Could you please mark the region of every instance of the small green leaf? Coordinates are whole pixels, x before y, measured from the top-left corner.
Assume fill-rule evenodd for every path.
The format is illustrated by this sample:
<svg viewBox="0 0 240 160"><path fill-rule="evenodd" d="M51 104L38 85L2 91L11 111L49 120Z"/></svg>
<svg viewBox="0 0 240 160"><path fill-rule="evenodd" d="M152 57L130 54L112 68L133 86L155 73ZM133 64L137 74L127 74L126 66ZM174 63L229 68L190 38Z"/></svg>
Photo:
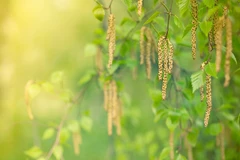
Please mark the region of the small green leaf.
<svg viewBox="0 0 240 160"><path fill-rule="evenodd" d="M87 57L94 56L97 52L97 46L93 44L87 44L84 49L84 55Z"/></svg>
<svg viewBox="0 0 240 160"><path fill-rule="evenodd" d="M189 0L178 0L177 3L178 1L177 5L178 3L178 7L180 11L181 16L183 16L183 15L189 8L188 9L189 4Z"/></svg>
<svg viewBox="0 0 240 160"><path fill-rule="evenodd" d="M203 77L204 73L202 70L199 71L191 75L191 82L193 90L193 93L202 86L204 85Z"/></svg>
<svg viewBox="0 0 240 160"><path fill-rule="evenodd" d="M77 120L72 120L74 121L70 121L70 123L68 125L68 129L72 132L78 132L79 130L79 124Z"/></svg>
<svg viewBox="0 0 240 160"><path fill-rule="evenodd" d="M177 121L173 121L169 116L166 121L166 124L168 128L170 131L174 131L175 129L178 125L178 119Z"/></svg>
<svg viewBox="0 0 240 160"><path fill-rule="evenodd" d="M206 37L208 37L208 33L209 33L212 27L212 22L204 21L200 23L200 27L203 32L204 33Z"/></svg>
<svg viewBox="0 0 240 160"><path fill-rule="evenodd" d="M63 71L58 71L54 72L51 76L51 82L54 83L58 83L58 84L63 82L63 79L64 75Z"/></svg>
<svg viewBox="0 0 240 160"><path fill-rule="evenodd" d="M26 151L24 153L28 156L34 159L36 159L40 157L43 153L41 149L39 147L35 146Z"/></svg>
<svg viewBox="0 0 240 160"><path fill-rule="evenodd" d="M62 144L66 143L70 136L70 135L69 131L65 128L62 128L61 132L60 133L60 144Z"/></svg>
<svg viewBox="0 0 240 160"><path fill-rule="evenodd" d="M53 128L49 128L44 131L42 139L45 140L49 139L54 135L55 131Z"/></svg>
<svg viewBox="0 0 240 160"><path fill-rule="evenodd" d="M34 98L40 93L41 89L40 85L35 83L33 84L32 84L28 87L28 91L29 95L32 99Z"/></svg>
<svg viewBox="0 0 240 160"><path fill-rule="evenodd" d="M155 107L159 106L159 105L162 101L162 95L161 97L162 93L161 90L156 89L152 89L150 90L149 90L151 98L152 98L153 102L153 106Z"/></svg>
<svg viewBox="0 0 240 160"><path fill-rule="evenodd" d="M102 21L105 15L105 12L103 8L101 8L103 7L99 5L95 7L92 12L93 12L94 15L96 19L99 19L97 20Z"/></svg>
<svg viewBox="0 0 240 160"><path fill-rule="evenodd" d="M182 38L186 36L189 32L191 29L193 25L192 24L188 24L186 28L184 30Z"/></svg>
<svg viewBox="0 0 240 160"><path fill-rule="evenodd" d="M122 0L124 3L125 5L126 3L127 7L131 7L133 3L132 4L132 0Z"/></svg>
<svg viewBox="0 0 240 160"><path fill-rule="evenodd" d="M206 68L204 68L206 73L216 78L217 78L216 65L215 63L209 63L204 67Z"/></svg>
<svg viewBox="0 0 240 160"><path fill-rule="evenodd" d="M236 58L234 54L232 52L231 57L237 65L237 63L238 63Z"/></svg>
<svg viewBox="0 0 240 160"><path fill-rule="evenodd" d="M174 16L174 21L175 25L181 29L184 28L182 21L176 16Z"/></svg>
<svg viewBox="0 0 240 160"><path fill-rule="evenodd" d="M145 25L151 23L159 14L159 12L157 11L155 12L148 18L144 24Z"/></svg>
<svg viewBox="0 0 240 160"><path fill-rule="evenodd" d="M179 154L176 160L187 160L183 155Z"/></svg>
<svg viewBox="0 0 240 160"><path fill-rule="evenodd" d="M169 147L165 147L161 152L159 158L159 160L163 160L168 157L169 157L170 149Z"/></svg>
<svg viewBox="0 0 240 160"><path fill-rule="evenodd" d="M90 132L92 128L93 123L91 118L87 116L83 116L81 119L80 123L82 128L86 131Z"/></svg>
<svg viewBox="0 0 240 160"><path fill-rule="evenodd" d="M81 78L78 82L79 85L82 86L90 81L92 78L96 73L95 71L90 71L92 70L89 71L82 77Z"/></svg>
<svg viewBox="0 0 240 160"><path fill-rule="evenodd" d="M204 20L208 20L213 14L216 14L214 13L218 11L216 10L218 10L220 6L216 6L214 7L210 9L209 9L204 18Z"/></svg>
<svg viewBox="0 0 240 160"><path fill-rule="evenodd" d="M64 90L60 93L60 97L64 102L68 103L72 101L73 99L73 95L72 91L68 90Z"/></svg>
<svg viewBox="0 0 240 160"><path fill-rule="evenodd" d="M208 128L207 127L209 134L210 134L214 136L218 135L221 131L222 130L221 125L220 123L213 123L215 124L210 124Z"/></svg>
<svg viewBox="0 0 240 160"><path fill-rule="evenodd" d="M208 8L212 8L214 4L215 1L213 0L203 0L203 2Z"/></svg>
<svg viewBox="0 0 240 160"><path fill-rule="evenodd" d="M187 138L189 142L192 146L195 146L196 145L199 133L199 131L197 129L193 129L192 131L188 133Z"/></svg>
<svg viewBox="0 0 240 160"><path fill-rule="evenodd" d="M59 146L59 145L55 147L53 153L56 159L57 160L63 159L62 158L63 152L63 150L62 146Z"/></svg>

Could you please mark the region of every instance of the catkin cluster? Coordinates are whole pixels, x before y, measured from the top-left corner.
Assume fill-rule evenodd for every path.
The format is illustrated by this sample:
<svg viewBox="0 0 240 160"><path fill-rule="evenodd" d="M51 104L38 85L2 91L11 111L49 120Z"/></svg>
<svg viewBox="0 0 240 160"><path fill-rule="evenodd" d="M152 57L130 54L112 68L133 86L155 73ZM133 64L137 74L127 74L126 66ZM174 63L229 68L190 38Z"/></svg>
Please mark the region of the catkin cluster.
<svg viewBox="0 0 240 160"><path fill-rule="evenodd" d="M197 42L196 38L196 34L198 23L198 7L197 0L191 0L191 4L192 16L193 20L192 18L192 26L193 24L191 31L191 35L192 51L192 56L194 60L196 57Z"/></svg>
<svg viewBox="0 0 240 160"><path fill-rule="evenodd" d="M118 96L116 81L112 80L107 82L104 85L104 108L108 113L108 135L112 135L112 126L115 125L117 129L117 134L119 135L121 134L121 130L120 119L122 114L120 102Z"/></svg>
<svg viewBox="0 0 240 160"><path fill-rule="evenodd" d="M209 120L210 116L210 114L212 107L212 100L211 85L211 76L207 74L206 77L206 98L207 108L204 119L204 126L207 127L208 125Z"/></svg>
<svg viewBox="0 0 240 160"><path fill-rule="evenodd" d="M72 138L74 150L74 153L77 155L81 154L80 153L80 147L79 146L82 142L82 138L80 133L80 129L79 131L75 132L72 133Z"/></svg>
<svg viewBox="0 0 240 160"><path fill-rule="evenodd" d="M137 12L139 16L142 14L142 10L143 0L138 0L137 7L138 8Z"/></svg>
<svg viewBox="0 0 240 160"><path fill-rule="evenodd" d="M171 74L173 66L173 46L169 39L167 39L163 36L159 38L158 45L158 76L159 80L163 80L162 85L162 99L164 100L166 99L167 81L168 74Z"/></svg>
<svg viewBox="0 0 240 160"><path fill-rule="evenodd" d="M140 36L140 64L144 64L145 62L147 78L150 79L151 79L152 62L155 63L155 57L156 45L153 34L152 33L150 29L146 27L142 27L141 29Z"/></svg>
<svg viewBox="0 0 240 160"><path fill-rule="evenodd" d="M114 55L116 39L115 23L115 16L112 14L110 14L108 20L108 25L107 36L106 38L109 42L108 50L109 54L108 67L109 68L112 66Z"/></svg>

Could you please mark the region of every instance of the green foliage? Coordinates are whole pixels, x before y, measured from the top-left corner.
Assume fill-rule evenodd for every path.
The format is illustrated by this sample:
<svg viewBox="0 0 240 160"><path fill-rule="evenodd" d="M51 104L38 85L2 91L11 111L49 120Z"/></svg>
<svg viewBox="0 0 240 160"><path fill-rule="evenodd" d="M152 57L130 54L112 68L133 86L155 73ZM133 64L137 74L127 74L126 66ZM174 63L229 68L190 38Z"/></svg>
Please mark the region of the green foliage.
<svg viewBox="0 0 240 160"><path fill-rule="evenodd" d="M193 93L202 86L203 86L204 82L203 78L204 74L205 73L201 70L191 75L192 93L193 91Z"/></svg>
<svg viewBox="0 0 240 160"><path fill-rule="evenodd" d="M200 23L200 27L203 32L204 33L206 37L208 37L208 33L209 33L212 27L212 22L204 21Z"/></svg>
<svg viewBox="0 0 240 160"><path fill-rule="evenodd" d="M55 130L53 128L49 128L45 130L43 135L42 138L44 140L46 140L52 138L54 136Z"/></svg>
<svg viewBox="0 0 240 160"><path fill-rule="evenodd" d="M190 0L178 0L177 3L182 17L184 14L185 13L187 12L189 8Z"/></svg>
<svg viewBox="0 0 240 160"><path fill-rule="evenodd" d="M94 15L96 19L100 20L98 21L103 21L103 20L105 13L104 8L103 10L102 6L99 5L95 7L92 12L93 12Z"/></svg>
<svg viewBox="0 0 240 160"><path fill-rule="evenodd" d="M25 152L26 155L34 159L36 159L40 157L43 153L41 149L39 147L35 146L31 148L26 151Z"/></svg>

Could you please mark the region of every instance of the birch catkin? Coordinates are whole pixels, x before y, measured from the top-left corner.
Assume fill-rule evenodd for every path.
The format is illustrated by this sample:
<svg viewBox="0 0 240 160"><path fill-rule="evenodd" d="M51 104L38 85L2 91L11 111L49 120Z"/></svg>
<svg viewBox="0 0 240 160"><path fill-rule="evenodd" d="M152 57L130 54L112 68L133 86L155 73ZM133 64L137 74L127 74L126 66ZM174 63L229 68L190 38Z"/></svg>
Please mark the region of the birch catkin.
<svg viewBox="0 0 240 160"><path fill-rule="evenodd" d="M230 19L228 17L226 20L226 43L227 43L226 47L226 51L225 66L224 65L225 69L225 78L224 87L227 87L229 85L230 79L230 60L232 52L232 24Z"/></svg>
<svg viewBox="0 0 240 160"><path fill-rule="evenodd" d="M162 46L163 48L162 44L163 46L164 37L161 37L158 42L158 79L161 80L162 80L163 66L163 51Z"/></svg>
<svg viewBox="0 0 240 160"><path fill-rule="evenodd" d="M115 48L116 35L114 34L116 34L115 31L115 18L113 14L110 14L108 19L108 23L107 38L106 38L109 42L108 50L109 54L108 67L109 68L112 66L114 54Z"/></svg>
<svg viewBox="0 0 240 160"><path fill-rule="evenodd" d="M138 0L138 3L137 8L138 8L137 12L139 16L142 14L142 10L143 0Z"/></svg>
<svg viewBox="0 0 240 160"><path fill-rule="evenodd" d="M146 66L147 78L150 79L151 79L151 43L152 41L151 36L151 32L149 28L146 33L147 40L146 49Z"/></svg>
<svg viewBox="0 0 240 160"><path fill-rule="evenodd" d="M197 43L196 38L196 33L198 22L198 7L197 0L191 0L191 4L192 16L193 20L192 18L192 23L193 25L191 30L191 34L192 38L191 36L192 48L192 56L194 60L196 57L196 52L197 46L196 41Z"/></svg>
<svg viewBox="0 0 240 160"><path fill-rule="evenodd" d="M216 47L216 71L219 72L220 70L222 55L220 54L222 54L221 50L222 52L222 29L223 31L222 25L223 21L223 17L220 17L217 22L216 25L215 41Z"/></svg>
<svg viewBox="0 0 240 160"><path fill-rule="evenodd" d="M206 77L206 95L207 109L205 115L204 122L204 126L207 127L208 125L209 120L212 107L212 101L211 86L211 76L207 74Z"/></svg>

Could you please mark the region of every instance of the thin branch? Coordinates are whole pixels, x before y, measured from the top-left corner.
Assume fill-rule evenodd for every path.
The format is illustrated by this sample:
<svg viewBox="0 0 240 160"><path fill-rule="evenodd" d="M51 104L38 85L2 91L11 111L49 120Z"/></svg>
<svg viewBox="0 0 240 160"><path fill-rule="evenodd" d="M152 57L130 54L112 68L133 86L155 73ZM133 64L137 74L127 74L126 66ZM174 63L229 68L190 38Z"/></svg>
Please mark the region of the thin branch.
<svg viewBox="0 0 240 160"><path fill-rule="evenodd" d="M168 10L168 16L167 23L167 27L165 36L165 40L167 38L169 30L170 18L172 14L172 12L171 14L172 10L173 0L171 2L170 10ZM163 4L164 4L164 3L163 2Z"/></svg>

